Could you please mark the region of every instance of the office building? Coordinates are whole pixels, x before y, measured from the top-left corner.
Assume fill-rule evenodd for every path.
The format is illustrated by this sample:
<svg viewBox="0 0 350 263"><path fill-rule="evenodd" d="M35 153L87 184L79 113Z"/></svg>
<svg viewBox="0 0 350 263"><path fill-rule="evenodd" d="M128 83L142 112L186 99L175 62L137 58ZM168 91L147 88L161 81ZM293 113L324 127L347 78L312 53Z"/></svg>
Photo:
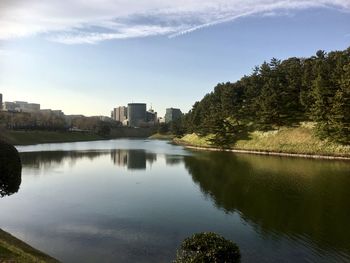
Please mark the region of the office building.
<svg viewBox="0 0 350 263"><path fill-rule="evenodd" d="M167 109L166 110L165 119L165 123L169 123L176 120L180 119L182 117L182 113L180 109L174 108L169 108Z"/></svg>
<svg viewBox="0 0 350 263"><path fill-rule="evenodd" d="M139 127L143 126L146 122L147 115L146 114L146 104L144 103L130 103L129 102L127 111L128 121L128 126L133 127Z"/></svg>
<svg viewBox="0 0 350 263"><path fill-rule="evenodd" d="M3 110L7 111L18 112L25 112L30 113L39 112L40 110L40 104L33 103L29 103L24 101L17 101L13 102L4 102L3 105Z"/></svg>
<svg viewBox="0 0 350 263"><path fill-rule="evenodd" d="M124 106L120 106L118 107L113 109L112 113L111 114L111 118L116 121L123 123L127 120L128 116L128 108Z"/></svg>
<svg viewBox="0 0 350 263"><path fill-rule="evenodd" d="M16 104L13 102L4 102L3 105L3 110L6 111L14 112L16 108Z"/></svg>

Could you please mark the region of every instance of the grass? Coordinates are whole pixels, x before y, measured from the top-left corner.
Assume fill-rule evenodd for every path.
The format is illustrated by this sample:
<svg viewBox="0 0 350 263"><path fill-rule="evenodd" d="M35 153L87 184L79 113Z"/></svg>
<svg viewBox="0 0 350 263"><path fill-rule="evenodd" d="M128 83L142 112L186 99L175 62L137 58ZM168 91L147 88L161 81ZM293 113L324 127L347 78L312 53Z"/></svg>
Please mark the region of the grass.
<svg viewBox="0 0 350 263"><path fill-rule="evenodd" d="M23 263L34 263L49 262L47 263L54 262L60 262L55 259L35 249L4 231L0 229L0 262Z"/></svg>
<svg viewBox="0 0 350 263"><path fill-rule="evenodd" d="M249 133L247 139L241 139L234 143L230 148L240 150L263 151L286 153L318 155L341 156L350 157L350 146L342 145L326 140L321 140L314 135L313 126L309 123L303 123L298 127L283 127L278 130L268 131L267 132L257 131ZM179 140L175 139L175 142L194 146L205 147L216 147L212 144L209 141L212 135L209 135L205 137L201 137L196 134L187 134Z"/></svg>
<svg viewBox="0 0 350 263"><path fill-rule="evenodd" d="M156 133L149 137L149 139L167 140L173 140L176 136L172 134L164 134Z"/></svg>
<svg viewBox="0 0 350 263"><path fill-rule="evenodd" d="M71 142L82 141L86 141L101 140L104 138L95 134L75 132L67 132L45 131L6 131L0 130L0 139L12 144L17 145L25 145L45 143Z"/></svg>

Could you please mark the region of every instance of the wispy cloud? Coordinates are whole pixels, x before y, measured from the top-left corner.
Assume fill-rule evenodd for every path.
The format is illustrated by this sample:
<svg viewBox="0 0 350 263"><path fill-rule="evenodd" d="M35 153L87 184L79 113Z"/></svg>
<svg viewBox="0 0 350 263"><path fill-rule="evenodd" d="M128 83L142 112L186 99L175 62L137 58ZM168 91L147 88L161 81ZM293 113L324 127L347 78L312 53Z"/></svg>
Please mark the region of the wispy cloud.
<svg viewBox="0 0 350 263"><path fill-rule="evenodd" d="M253 15L273 16L287 13L291 10L298 10L310 8L333 8L343 11L350 11L350 0L175 0L73 0L69 1L55 0L46 1L38 0L0 0L0 40L25 37L40 34L51 40L66 44L97 43L104 40L119 39L164 35L174 37L189 33L199 29L234 20L238 18Z"/></svg>

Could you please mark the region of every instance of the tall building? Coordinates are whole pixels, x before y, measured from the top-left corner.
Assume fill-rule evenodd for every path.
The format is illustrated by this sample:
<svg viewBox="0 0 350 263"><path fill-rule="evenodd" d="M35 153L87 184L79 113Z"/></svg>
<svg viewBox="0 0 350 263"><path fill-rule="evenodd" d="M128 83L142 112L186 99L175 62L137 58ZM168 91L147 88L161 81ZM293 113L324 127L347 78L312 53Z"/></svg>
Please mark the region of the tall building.
<svg viewBox="0 0 350 263"><path fill-rule="evenodd" d="M177 120L181 118L182 114L181 110L176 108L167 108L166 110L165 119L165 123L169 123L173 121Z"/></svg>
<svg viewBox="0 0 350 263"><path fill-rule="evenodd" d="M0 112L3 108L3 96L0 92Z"/></svg>
<svg viewBox="0 0 350 263"><path fill-rule="evenodd" d="M133 127L139 127L145 124L147 115L146 114L146 104L144 103L130 103L129 102L127 111L128 121L128 126Z"/></svg>
<svg viewBox="0 0 350 263"><path fill-rule="evenodd" d="M114 109L114 116L115 118L113 119L122 123L128 118L128 108L124 106L121 106Z"/></svg>

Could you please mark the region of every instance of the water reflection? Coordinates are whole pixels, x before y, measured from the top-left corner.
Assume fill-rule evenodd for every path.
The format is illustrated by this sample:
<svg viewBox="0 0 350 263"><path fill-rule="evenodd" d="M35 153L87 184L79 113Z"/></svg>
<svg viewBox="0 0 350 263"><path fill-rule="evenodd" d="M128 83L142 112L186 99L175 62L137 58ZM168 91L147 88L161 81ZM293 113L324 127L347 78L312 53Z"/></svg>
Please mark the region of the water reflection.
<svg viewBox="0 0 350 263"><path fill-rule="evenodd" d="M18 192L21 182L21 168L22 170L21 164L18 153L13 147L4 143L0 142L0 198L11 195Z"/></svg>
<svg viewBox="0 0 350 263"><path fill-rule="evenodd" d="M224 209L228 213L239 212L244 220L255 226L257 232L265 237L286 236L291 239L302 239L311 240L319 247L331 250L343 251L349 255L350 251L350 230L348 226L350 221L350 168L349 163L341 162L316 161L299 159L263 157L259 156L235 155L222 153L209 153L196 156L185 157L185 165L192 176L194 182L199 185L201 190L205 195L210 197L218 208ZM341 253L337 254L342 257Z"/></svg>
<svg viewBox="0 0 350 263"><path fill-rule="evenodd" d="M49 151L47 152L26 152L20 153L22 163L25 168L49 170L60 166L67 161L72 168L76 163L78 161L82 159L88 159L92 161L100 156L109 154L109 152L97 151Z"/></svg>
<svg viewBox="0 0 350 263"><path fill-rule="evenodd" d="M148 164L150 167L157 159L157 154L148 152L144 150L129 150L117 149L115 150L87 151L60 151L38 152L25 152L21 153L21 158L23 165L27 168L41 170L39 169L49 170L54 168L59 167L64 163L69 163L69 166L72 167L76 164L76 162L82 159L88 159L91 161L102 156L109 155L111 156L111 159L114 164L119 167L125 167L129 170L145 170Z"/></svg>
<svg viewBox="0 0 350 263"><path fill-rule="evenodd" d="M126 150L118 149L116 150L112 150L111 153L111 158L114 164L121 167L127 167L128 170L145 170L147 166L146 167L146 162L150 165L152 165L156 160L157 162L157 155L153 153L147 152L144 150Z"/></svg>

